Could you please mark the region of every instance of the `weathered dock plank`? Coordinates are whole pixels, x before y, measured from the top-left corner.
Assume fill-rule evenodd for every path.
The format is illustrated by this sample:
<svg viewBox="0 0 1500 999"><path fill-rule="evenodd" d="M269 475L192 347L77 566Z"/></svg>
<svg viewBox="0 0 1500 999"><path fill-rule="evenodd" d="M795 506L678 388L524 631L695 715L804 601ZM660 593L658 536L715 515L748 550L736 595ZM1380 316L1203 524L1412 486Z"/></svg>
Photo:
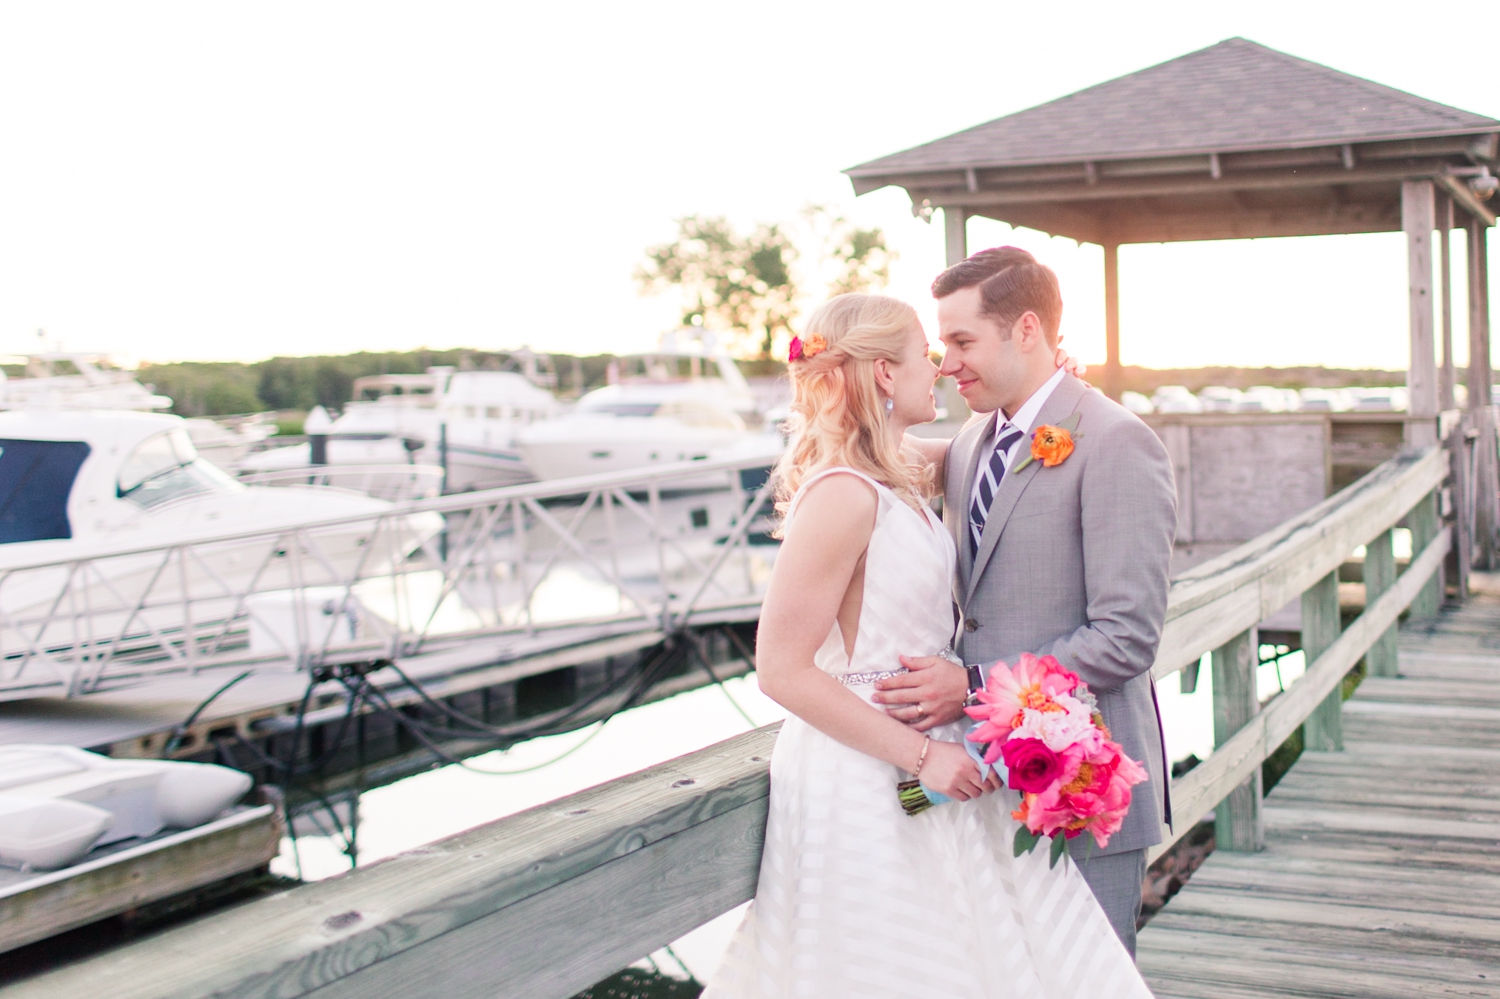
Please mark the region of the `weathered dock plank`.
<svg viewBox="0 0 1500 999"><path fill-rule="evenodd" d="M282 828L273 805L242 809L198 828L168 835L64 870L40 875L0 888L0 953L119 913L267 865L279 850Z"/></svg>
<svg viewBox="0 0 1500 999"><path fill-rule="evenodd" d="M1346 997L1353 999L1500 996L1500 600L1496 577L1475 573L1475 596L1466 608L1413 622L1399 634L1399 678L1367 678L1342 711L1346 745L1341 752L1306 752L1263 803L1266 849L1259 853L1216 852L1140 934L1140 964L1157 996L1208 999Z"/></svg>

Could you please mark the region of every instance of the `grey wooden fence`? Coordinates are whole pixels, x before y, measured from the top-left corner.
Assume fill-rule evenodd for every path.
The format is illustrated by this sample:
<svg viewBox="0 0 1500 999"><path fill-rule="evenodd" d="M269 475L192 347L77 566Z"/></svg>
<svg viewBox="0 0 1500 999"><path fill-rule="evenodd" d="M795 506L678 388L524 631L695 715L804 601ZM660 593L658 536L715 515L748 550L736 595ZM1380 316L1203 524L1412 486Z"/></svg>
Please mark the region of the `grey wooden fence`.
<svg viewBox="0 0 1500 999"><path fill-rule="evenodd" d="M356 871L222 913L13 986L6 999L261 997L528 997L561 999L753 896L768 800L768 766L775 725ZM1404 608L1433 613L1451 530L1439 522L1437 497L1450 467L1448 453L1434 448L1396 458L1305 514L1174 581L1156 675L1164 678L1212 653L1216 751L1173 785L1177 823L1157 852L1217 806L1221 849L1255 849L1259 842L1260 774L1262 760L1304 721L1309 745L1336 749L1340 742L1338 685L1363 655L1377 675L1394 673L1393 629ZM1307 673L1262 709L1255 695L1257 624L1300 595ZM1360 544L1366 546L1367 607L1348 629L1339 630L1336 570ZM1412 530L1415 555L1399 577L1390 548L1392 528L1403 522Z"/></svg>

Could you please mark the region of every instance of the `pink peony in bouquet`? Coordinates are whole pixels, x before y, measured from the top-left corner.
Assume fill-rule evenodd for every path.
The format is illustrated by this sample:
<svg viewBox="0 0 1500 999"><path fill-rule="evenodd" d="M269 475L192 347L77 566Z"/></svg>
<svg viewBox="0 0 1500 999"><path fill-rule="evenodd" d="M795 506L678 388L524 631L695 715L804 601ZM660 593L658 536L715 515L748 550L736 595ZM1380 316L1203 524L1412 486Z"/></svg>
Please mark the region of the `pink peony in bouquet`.
<svg viewBox="0 0 1500 999"><path fill-rule="evenodd" d="M1111 736L1086 685L1051 656L1038 657L1027 653L1012 667L1001 661L991 668L985 689L977 693L978 705L964 709L975 722L966 739L983 745L985 763L1002 764L1010 787L1022 793L1022 803L1012 816L1022 824L1015 837L1014 851L1017 856L1035 847L1043 836L1051 837L1051 863L1063 854L1066 841L1088 831L1101 849L1120 828L1132 800L1131 787L1147 779L1145 768L1125 755Z"/></svg>

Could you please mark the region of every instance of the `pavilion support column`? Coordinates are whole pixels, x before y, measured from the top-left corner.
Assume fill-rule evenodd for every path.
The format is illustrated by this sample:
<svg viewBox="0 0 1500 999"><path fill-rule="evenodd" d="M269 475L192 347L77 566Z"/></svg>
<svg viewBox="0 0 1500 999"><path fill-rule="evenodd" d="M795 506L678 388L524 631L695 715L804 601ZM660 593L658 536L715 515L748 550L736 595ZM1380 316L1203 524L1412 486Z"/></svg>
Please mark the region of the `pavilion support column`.
<svg viewBox="0 0 1500 999"><path fill-rule="evenodd" d="M1454 227L1454 205L1451 197L1441 195L1439 210L1439 226L1441 317L1441 365L1439 375L1439 411L1453 410L1456 404L1452 333L1451 231Z"/></svg>
<svg viewBox="0 0 1500 999"><path fill-rule="evenodd" d="M1410 420L1405 427L1405 443L1409 446L1427 446L1437 442L1438 389L1434 345L1434 324L1432 276L1432 236L1436 221L1434 185L1429 179L1402 182L1402 217L1408 252L1409 310L1409 335L1410 355L1407 380Z"/></svg>
<svg viewBox="0 0 1500 999"><path fill-rule="evenodd" d="M1111 400L1119 401L1123 390L1123 375L1120 358L1118 243L1103 243L1104 259L1106 358L1102 389Z"/></svg>
<svg viewBox="0 0 1500 999"><path fill-rule="evenodd" d="M1473 560L1471 535L1473 519L1470 498L1468 442L1465 434L1466 424L1461 422L1453 427L1443 444L1449 451L1451 472L1446 494L1450 497L1453 515L1453 545L1447 558L1445 574L1455 585L1457 598L1461 603L1468 599L1469 576ZM1439 391L1439 411L1447 412L1456 408L1455 366L1453 361L1451 232L1454 227L1454 202L1451 196L1441 193L1437 197L1437 208L1439 259L1439 281L1441 301ZM1374 648L1366 659L1374 671Z"/></svg>
<svg viewBox="0 0 1500 999"><path fill-rule="evenodd" d="M963 261L968 256L966 226L969 215L964 208L948 206L943 208L946 240L946 265L951 267Z"/></svg>
<svg viewBox="0 0 1500 999"><path fill-rule="evenodd" d="M1467 268L1469 323L1469 362L1467 383L1471 421L1477 432L1474 493L1474 535L1478 567L1490 571L1500 567L1500 560L1497 556L1496 532L1500 515L1500 479L1497 472L1496 412L1493 404L1488 297L1487 252L1488 225L1472 216L1467 223Z"/></svg>

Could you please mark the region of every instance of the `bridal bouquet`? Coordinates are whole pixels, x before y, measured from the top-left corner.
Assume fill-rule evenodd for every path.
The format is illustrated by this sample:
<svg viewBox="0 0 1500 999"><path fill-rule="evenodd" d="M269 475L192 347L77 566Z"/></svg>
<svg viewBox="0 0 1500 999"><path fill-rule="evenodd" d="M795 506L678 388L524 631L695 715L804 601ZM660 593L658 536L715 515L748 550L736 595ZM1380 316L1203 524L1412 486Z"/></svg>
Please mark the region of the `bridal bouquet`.
<svg viewBox="0 0 1500 999"><path fill-rule="evenodd" d="M1003 762L1010 787L1022 793L1022 803L1012 816L1021 823L1014 840L1015 856L1034 848L1043 836L1051 837L1051 863L1062 855L1066 841L1088 831L1101 849L1121 826L1132 800L1131 787L1147 779L1145 768L1125 755L1109 732L1086 685L1051 656L1024 654L1013 668L1000 661L991 670L986 688L976 694L979 704L964 710L978 723L968 731L967 740L984 746L983 759L992 765Z"/></svg>
<svg viewBox="0 0 1500 999"><path fill-rule="evenodd" d="M1067 841L1088 831L1101 849L1121 826L1132 801L1131 787L1147 779L1147 772L1113 741L1088 687L1054 657L1023 654L1014 668L1001 661L991 668L986 688L976 693L978 704L964 710L976 722L966 732L967 747L985 774L991 768L1022 795L1021 806L1011 814L1021 824L1012 843L1016 857L1035 848L1043 837L1051 837L1050 862L1053 866L1065 851ZM914 815L949 798L912 780L898 783L898 795L907 814Z"/></svg>

